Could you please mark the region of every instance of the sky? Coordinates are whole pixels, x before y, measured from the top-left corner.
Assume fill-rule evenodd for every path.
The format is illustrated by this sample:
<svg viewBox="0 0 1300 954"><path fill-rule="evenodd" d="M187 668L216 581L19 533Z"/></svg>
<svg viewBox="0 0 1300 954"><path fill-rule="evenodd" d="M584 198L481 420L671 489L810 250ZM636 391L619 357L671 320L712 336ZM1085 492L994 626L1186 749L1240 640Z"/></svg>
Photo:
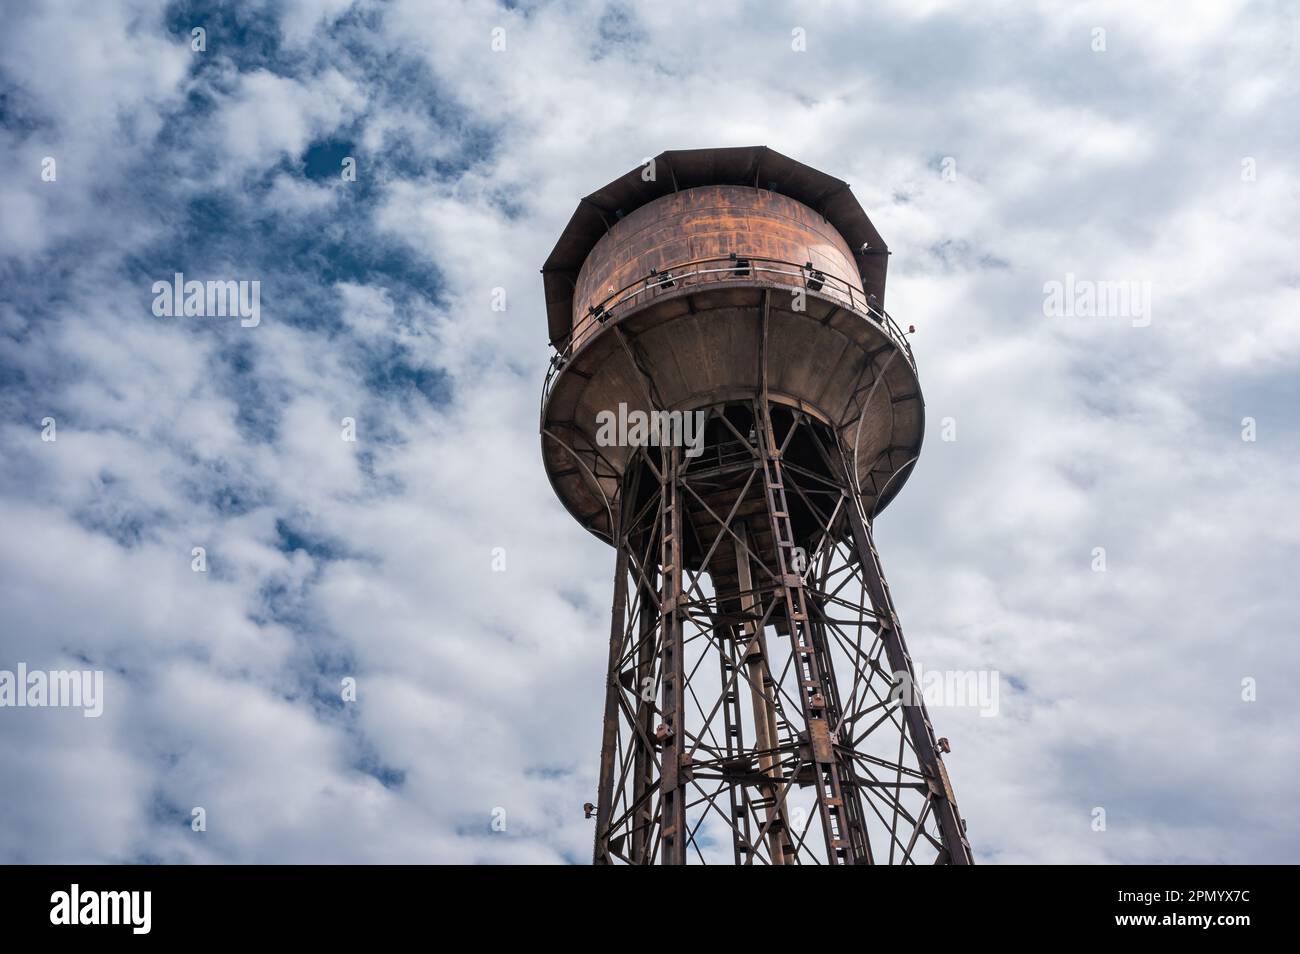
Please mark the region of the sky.
<svg viewBox="0 0 1300 954"><path fill-rule="evenodd" d="M539 268L580 197L665 149L765 145L848 182L890 247L888 309L912 335L930 426L911 481L876 523L877 540L913 657L927 669L1000 673L998 714L958 706L931 710L978 863L1285 862L1300 853L1296 570L1300 560L1300 237L1300 28L1295 7L1281 2L789 3L186 2L9 0L0 53L0 670L102 670L103 715L88 719L76 708L0 708L0 862L358 862L587 863L594 831L581 806L594 799L613 558L556 501L542 471L536 410L549 353ZM155 315L154 283L187 279L259 282L260 319ZM1119 281L1150 296L1144 313L1050 315L1048 286Z"/></svg>

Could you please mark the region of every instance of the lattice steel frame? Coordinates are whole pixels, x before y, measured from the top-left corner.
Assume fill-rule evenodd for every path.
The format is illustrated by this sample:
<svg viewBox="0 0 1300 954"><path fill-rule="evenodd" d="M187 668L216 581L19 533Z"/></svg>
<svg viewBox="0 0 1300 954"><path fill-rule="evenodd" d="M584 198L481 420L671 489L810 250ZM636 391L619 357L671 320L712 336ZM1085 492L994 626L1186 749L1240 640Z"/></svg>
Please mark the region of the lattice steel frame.
<svg viewBox="0 0 1300 954"><path fill-rule="evenodd" d="M613 503L617 556L597 806L594 863L880 864L885 863L972 863L969 843L923 700L900 698L898 673L915 676L872 537L871 524L854 492L848 460L833 431L801 411L758 399L711 408L706 419L726 436L695 459L678 448L643 448L627 470ZM716 589L708 569L729 558L734 553L735 578ZM734 425L736 404L747 406L749 429ZM796 439L804 450L801 464L786 455ZM791 510L798 507L803 529L796 542ZM806 463L809 446L816 448L817 466Z"/></svg>

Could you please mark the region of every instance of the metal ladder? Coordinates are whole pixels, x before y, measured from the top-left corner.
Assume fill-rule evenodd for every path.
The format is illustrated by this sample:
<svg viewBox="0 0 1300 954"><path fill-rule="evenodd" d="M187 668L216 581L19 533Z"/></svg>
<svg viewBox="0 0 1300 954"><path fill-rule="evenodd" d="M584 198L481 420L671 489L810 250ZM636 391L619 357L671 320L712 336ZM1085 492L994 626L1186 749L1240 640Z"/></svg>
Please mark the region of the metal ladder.
<svg viewBox="0 0 1300 954"><path fill-rule="evenodd" d="M820 663L807 615L807 596L801 574L794 572L796 549L784 483L780 449L776 446L768 402L763 401L760 410L762 419L758 432L768 510L772 518L774 542L779 574L778 587L784 599L799 687L799 697L807 735L807 753L826 841L828 863L857 863L859 839L852 837L845 824L844 797L839 763L835 756L829 730L827 702L832 696Z"/></svg>

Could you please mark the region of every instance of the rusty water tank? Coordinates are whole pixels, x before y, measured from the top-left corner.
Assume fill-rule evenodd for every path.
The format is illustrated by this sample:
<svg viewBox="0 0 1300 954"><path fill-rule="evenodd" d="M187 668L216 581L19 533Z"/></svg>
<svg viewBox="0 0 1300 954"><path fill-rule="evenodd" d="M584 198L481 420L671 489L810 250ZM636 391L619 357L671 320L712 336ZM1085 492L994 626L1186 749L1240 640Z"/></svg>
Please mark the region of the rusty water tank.
<svg viewBox="0 0 1300 954"><path fill-rule="evenodd" d="M623 405L632 410L686 411L764 395L772 402L798 408L835 430L855 469L866 514L874 514L896 494L915 464L923 436L923 402L910 347L883 307L888 249L845 183L764 147L667 151L582 200L543 268L549 336L555 351L541 401L542 453L553 488L568 509L590 532L609 540L613 502L632 448L597 445L597 414Z"/></svg>

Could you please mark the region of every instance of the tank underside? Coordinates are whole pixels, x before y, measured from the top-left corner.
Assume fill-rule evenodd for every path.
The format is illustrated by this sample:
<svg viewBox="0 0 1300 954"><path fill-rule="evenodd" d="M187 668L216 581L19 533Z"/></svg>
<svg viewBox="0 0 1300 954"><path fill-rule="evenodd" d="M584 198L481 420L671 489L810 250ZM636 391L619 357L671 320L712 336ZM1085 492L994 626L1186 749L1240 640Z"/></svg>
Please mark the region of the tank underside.
<svg viewBox="0 0 1300 954"><path fill-rule="evenodd" d="M613 501L635 446L599 440L602 415L686 411L760 398L799 409L833 429L858 479L864 510L872 516L900 490L920 451L924 422L923 403L915 368L896 329L828 285L813 291L806 279L783 274L761 279L761 265L751 265L755 274L733 282L713 272L698 284L680 278L672 288L657 288L654 299L598 317L576 352L559 355L542 402L542 441L545 464L554 489L569 511L591 532L609 541Z"/></svg>

